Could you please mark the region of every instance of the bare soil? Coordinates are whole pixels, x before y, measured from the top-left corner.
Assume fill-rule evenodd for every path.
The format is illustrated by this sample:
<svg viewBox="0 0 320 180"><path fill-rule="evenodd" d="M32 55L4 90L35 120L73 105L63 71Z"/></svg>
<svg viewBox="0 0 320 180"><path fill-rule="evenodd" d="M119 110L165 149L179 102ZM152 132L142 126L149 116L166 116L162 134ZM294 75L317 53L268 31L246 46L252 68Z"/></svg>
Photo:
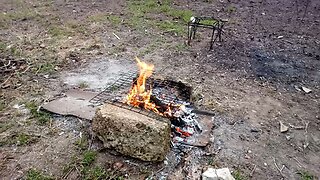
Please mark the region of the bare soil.
<svg viewBox="0 0 320 180"><path fill-rule="evenodd" d="M158 7L141 14L142 6L138 10L132 1L86 1L0 0L0 66L6 66L7 72L1 69L0 84L0 175L1 179L24 179L31 178L30 169L34 169L55 179L80 179L91 173L83 164L84 154L89 149L97 153L94 163L88 168L101 167L105 172L104 178L144 179L148 177L174 179L200 179L201 172L210 166L218 168L229 167L236 179L302 179L307 177L320 178L320 5L320 1L314 0L291 1L287 0L276 0L264 1L258 0L244 1L220 0L194 1L176 0L169 3L172 9L168 11L158 11L167 1L145 1L156 3ZM208 146L202 149L194 148L183 153L178 161L170 151L166 163L149 163L122 156L110 150L103 150L91 135L90 122L73 117L65 117L53 115L44 123L39 123L39 118L28 104L32 102L39 106L44 102L58 97L67 90L73 88L81 88L86 90L99 91L122 72L133 67L135 56L155 65L156 69L164 69L162 73L167 76L191 84L197 96L196 104L200 108L218 112L213 121L212 140ZM186 23L180 18L168 13L181 10L191 10L195 16L212 16L229 20L224 28L223 41L216 43L213 50L209 51L209 40L210 32L201 29L189 47L185 45L187 29ZM287 132L280 133L280 121L290 128ZM162 29L163 25L168 22L179 25ZM310 93L303 92L302 87L312 89ZM182 35L178 29L184 28Z"/></svg>

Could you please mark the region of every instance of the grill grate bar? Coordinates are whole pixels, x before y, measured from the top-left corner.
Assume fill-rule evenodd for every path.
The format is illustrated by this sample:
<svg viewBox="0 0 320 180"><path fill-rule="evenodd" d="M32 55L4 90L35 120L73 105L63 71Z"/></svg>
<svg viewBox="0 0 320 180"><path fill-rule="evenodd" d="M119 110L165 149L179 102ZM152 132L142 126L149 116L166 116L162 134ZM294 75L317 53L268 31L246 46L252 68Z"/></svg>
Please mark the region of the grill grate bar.
<svg viewBox="0 0 320 180"><path fill-rule="evenodd" d="M130 89L132 85L138 76L138 72L132 72L130 73L126 73L121 75L121 77L111 84L104 90L90 100L91 103L95 105L102 105L103 103L107 103L126 109L148 116L157 119L161 118L152 111L148 111L141 108L137 108L124 103L124 100ZM153 99L167 105L172 104L185 104L190 102L191 92L191 87L184 85L183 83L170 80L157 79L150 77L146 81L147 87L152 87L152 95Z"/></svg>

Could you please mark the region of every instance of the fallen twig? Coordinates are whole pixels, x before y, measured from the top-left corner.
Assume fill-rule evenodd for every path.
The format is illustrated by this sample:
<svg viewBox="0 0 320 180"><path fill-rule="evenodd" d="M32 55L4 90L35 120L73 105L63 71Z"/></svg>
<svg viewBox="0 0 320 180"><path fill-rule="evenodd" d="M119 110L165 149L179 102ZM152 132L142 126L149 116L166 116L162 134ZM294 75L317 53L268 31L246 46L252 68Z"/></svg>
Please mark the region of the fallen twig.
<svg viewBox="0 0 320 180"><path fill-rule="evenodd" d="M120 39L120 37L114 33L113 34L119 41Z"/></svg>
<svg viewBox="0 0 320 180"><path fill-rule="evenodd" d="M130 165L139 166L138 164L128 161L130 160L126 160L123 162L130 164Z"/></svg>
<svg viewBox="0 0 320 180"><path fill-rule="evenodd" d="M274 164L281 175L283 178L284 176L282 172L282 170L286 167L283 165L281 169L279 168L276 162L276 160L277 159L273 158L274 162Z"/></svg>
<svg viewBox="0 0 320 180"><path fill-rule="evenodd" d="M256 169L256 165L254 165L254 167L250 174L250 177L252 177Z"/></svg>
<svg viewBox="0 0 320 180"><path fill-rule="evenodd" d="M292 157L297 163L300 168L303 167L301 163L296 159L298 158Z"/></svg>
<svg viewBox="0 0 320 180"><path fill-rule="evenodd" d="M303 126L295 126L289 123L289 126L294 129L300 130L306 128Z"/></svg>
<svg viewBox="0 0 320 180"><path fill-rule="evenodd" d="M307 120L305 127L305 131L307 134L308 130L308 126L310 122L308 121Z"/></svg>
<svg viewBox="0 0 320 180"><path fill-rule="evenodd" d="M305 150L308 146L309 145L308 140L308 126L310 122L308 121L307 120L305 127L305 142L303 146L303 147Z"/></svg>
<svg viewBox="0 0 320 180"><path fill-rule="evenodd" d="M2 86L5 85L12 76L11 74L4 82L0 84L0 88L4 87Z"/></svg>

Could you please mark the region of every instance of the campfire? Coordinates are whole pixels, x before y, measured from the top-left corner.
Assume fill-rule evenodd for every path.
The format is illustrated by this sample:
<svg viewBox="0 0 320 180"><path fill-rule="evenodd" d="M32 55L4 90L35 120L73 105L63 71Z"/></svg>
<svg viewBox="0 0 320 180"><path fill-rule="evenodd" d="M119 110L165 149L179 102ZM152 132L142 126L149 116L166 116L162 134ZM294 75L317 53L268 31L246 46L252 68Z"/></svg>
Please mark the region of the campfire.
<svg viewBox="0 0 320 180"><path fill-rule="evenodd" d="M160 86L157 83L159 80L151 78L154 69L154 65L151 65L141 61L139 58L136 58L137 64L139 68L139 73L138 77L134 78L129 92L124 101L124 103L137 108L142 108L146 110L151 111L159 115L170 119L172 126L172 131L174 135L174 141L183 142L187 140L182 138L189 137L197 131L201 131L201 126L197 123L195 114L191 113L192 109L186 106L191 104L186 101L179 99L179 91L187 88L184 84L180 83L178 88L172 85L177 82L166 80L168 87ZM170 97L171 101L167 98Z"/></svg>
<svg viewBox="0 0 320 180"><path fill-rule="evenodd" d="M126 103L135 107L144 108L144 109L153 111L155 113L165 117L171 117L173 116L173 112L177 111L179 109L183 108L183 104L173 104L173 101L168 104L161 103L157 98L157 97L152 94L152 85L147 86L146 81L147 83L147 80L152 74L154 67L153 65L149 65L144 62L143 62L138 58L136 57L137 64L139 68L139 75L134 81L130 90L130 91L125 100L125 104ZM166 96L166 94L161 94L162 98ZM156 104L157 101L160 104Z"/></svg>
<svg viewBox="0 0 320 180"><path fill-rule="evenodd" d="M154 76L154 65L149 64L142 61L136 57L136 61L140 72L128 72L96 96L89 101L95 104L106 103L145 115L154 119L162 120L160 118L166 118L170 120L172 136L172 145L181 144L192 144L192 138L195 134L199 134L202 132L202 128L198 122L198 116L193 112L194 110L190 101L192 88L181 82L172 80L165 78Z"/></svg>

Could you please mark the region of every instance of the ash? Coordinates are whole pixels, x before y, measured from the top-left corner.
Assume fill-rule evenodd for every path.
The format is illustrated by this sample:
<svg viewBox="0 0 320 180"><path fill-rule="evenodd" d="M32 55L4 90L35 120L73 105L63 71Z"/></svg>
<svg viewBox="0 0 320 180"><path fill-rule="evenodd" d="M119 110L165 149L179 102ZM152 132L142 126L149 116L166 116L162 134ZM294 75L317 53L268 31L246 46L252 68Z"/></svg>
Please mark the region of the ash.
<svg viewBox="0 0 320 180"><path fill-rule="evenodd" d="M182 146L186 147L184 146L192 145L193 142L194 144L194 139L191 137L195 134L199 134L203 131L198 121L198 116L194 113L192 113L193 108L185 106L182 107L184 108L181 108L173 114L173 119L171 120L172 124L172 143L171 143L174 148L179 148Z"/></svg>

